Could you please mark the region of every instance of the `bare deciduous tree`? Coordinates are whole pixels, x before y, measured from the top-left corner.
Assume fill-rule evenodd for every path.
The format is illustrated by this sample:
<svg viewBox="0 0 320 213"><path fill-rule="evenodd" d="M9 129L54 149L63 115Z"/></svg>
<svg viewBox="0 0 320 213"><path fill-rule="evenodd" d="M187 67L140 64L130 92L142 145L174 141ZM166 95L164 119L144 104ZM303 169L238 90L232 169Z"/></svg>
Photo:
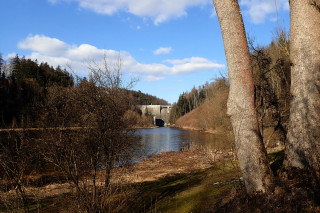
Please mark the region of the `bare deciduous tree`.
<svg viewBox="0 0 320 213"><path fill-rule="evenodd" d="M19 131L1 131L0 144L0 185L3 191L0 193L4 193L4 196L8 196L8 191L15 190L16 194L13 198L7 197L4 199L3 195L0 195L0 204L4 205L7 209L7 210L19 208L23 208L25 212L29 212L29 199L25 191L25 187L28 186L28 176L35 172L39 167L38 163L40 162L38 153L35 149L35 144L30 132L23 130Z"/></svg>
<svg viewBox="0 0 320 213"><path fill-rule="evenodd" d="M125 113L130 107L126 90L132 83L125 84L121 75L121 63L120 59L114 64L110 65L105 56L103 65L93 62L89 65L90 73L89 80L78 78L77 86L69 88L53 87L49 90L48 99L44 108L44 117L42 126L50 127L44 133L42 146L42 153L45 159L55 165L66 177L72 184L76 190L76 195L79 208L88 212L104 212L108 211L110 193L117 189L111 183L112 169L118 166L122 166L131 161L131 156L134 152L136 140L133 136L134 132L124 117Z"/></svg>

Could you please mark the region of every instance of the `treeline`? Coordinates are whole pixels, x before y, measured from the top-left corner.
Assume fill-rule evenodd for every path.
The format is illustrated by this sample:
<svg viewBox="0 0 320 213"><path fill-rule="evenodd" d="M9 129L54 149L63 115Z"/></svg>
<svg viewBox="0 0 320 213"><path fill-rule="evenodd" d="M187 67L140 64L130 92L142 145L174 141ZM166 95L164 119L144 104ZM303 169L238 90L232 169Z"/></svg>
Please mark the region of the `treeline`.
<svg viewBox="0 0 320 213"><path fill-rule="evenodd" d="M171 123L175 123L177 119L203 104L208 102L214 98L222 91L228 88L228 79L224 77L221 77L210 83L208 82L204 85L197 87L199 88L193 87L193 89L189 92L185 92L180 95L178 101L172 105L172 111L171 109L170 119Z"/></svg>
<svg viewBox="0 0 320 213"><path fill-rule="evenodd" d="M7 65L0 55L1 66L0 67L0 128L9 128L24 127L32 125L38 117L38 112L35 107L45 100L48 88L54 85L65 87L74 86L74 79L71 74L59 67L54 68L46 63L39 63L30 59L15 57L10 60Z"/></svg>
<svg viewBox="0 0 320 213"><path fill-rule="evenodd" d="M288 37L284 31L280 31L269 45L261 47L254 46L253 42L249 42L250 48L250 54L255 87L255 102L258 113L259 125L266 143L270 143L272 141L276 143L284 143L288 124L290 101L291 100L290 89L291 80L290 73L289 46ZM177 103L174 103L171 113L171 122L176 124L179 127L186 127L205 130L215 130L221 128L231 130L231 125L226 114L229 83L227 78L221 77L210 83L194 88L189 92L185 92L179 96ZM188 113L196 109L196 112Z"/></svg>
<svg viewBox="0 0 320 213"><path fill-rule="evenodd" d="M54 68L46 63L39 63L35 60L27 59L23 57L16 56L6 63L0 55L0 128L12 128L35 127L40 114L39 113L39 107L44 104L47 99L48 92L51 87L76 88L80 88L82 84L88 83L90 80L83 78L76 77L76 79L67 71L59 66ZM168 105L168 102L151 95L142 93L141 91L130 90L130 88L121 88L125 91L132 106L137 105ZM142 116L137 108L135 111L135 116L138 123L137 125L146 126L152 125L152 119L146 118L139 118Z"/></svg>
<svg viewBox="0 0 320 213"><path fill-rule="evenodd" d="M135 100L136 104L141 105L169 105L169 103L165 100L159 98L155 96L153 96L149 94L143 93L139 90L140 91L136 91L130 90L130 94L134 100Z"/></svg>
<svg viewBox="0 0 320 213"><path fill-rule="evenodd" d="M227 115L227 101L229 89L228 79L222 77L217 79L209 84L207 83L204 87L200 87L207 90L204 90L206 95L202 102L195 108L191 111L180 117L174 122L176 127L188 128L198 130L214 131L221 130L225 132L228 131L229 133L232 128L231 127L230 121ZM189 100L185 98L184 100ZM170 118L173 119L173 117Z"/></svg>

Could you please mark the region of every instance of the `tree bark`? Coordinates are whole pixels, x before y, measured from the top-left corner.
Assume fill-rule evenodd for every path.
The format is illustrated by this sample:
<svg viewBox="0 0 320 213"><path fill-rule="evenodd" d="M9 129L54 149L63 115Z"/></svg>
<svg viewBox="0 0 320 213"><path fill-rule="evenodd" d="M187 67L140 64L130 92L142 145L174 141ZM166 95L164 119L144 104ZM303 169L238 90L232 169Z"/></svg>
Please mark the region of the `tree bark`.
<svg viewBox="0 0 320 213"><path fill-rule="evenodd" d="M300 169L312 171L316 173L319 179L320 167L320 0L291 0L290 5L290 17L291 21L290 30L290 40L291 78L291 91L293 98L291 103L289 124L286 147L286 153L285 166L287 170Z"/></svg>
<svg viewBox="0 0 320 213"><path fill-rule="evenodd" d="M272 173L267 159L266 150L263 143L259 129L254 99L254 87L248 46L244 26L238 3L236 0L213 0L219 20L222 33L227 61L230 84L230 89L228 101L228 114L231 118L235 138L235 142L237 151L237 155L245 184L246 190L249 195L253 195L256 193L264 193L271 188L273 181Z"/></svg>

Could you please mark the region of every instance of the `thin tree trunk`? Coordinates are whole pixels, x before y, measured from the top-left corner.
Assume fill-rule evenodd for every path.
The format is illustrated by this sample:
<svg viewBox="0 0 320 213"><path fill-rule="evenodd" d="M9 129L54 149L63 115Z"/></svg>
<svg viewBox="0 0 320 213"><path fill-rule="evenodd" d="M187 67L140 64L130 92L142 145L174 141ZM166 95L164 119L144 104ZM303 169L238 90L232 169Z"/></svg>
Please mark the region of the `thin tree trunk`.
<svg viewBox="0 0 320 213"><path fill-rule="evenodd" d="M17 184L17 189L18 193L16 194L20 194L21 198L23 202L23 206L24 210L26 213L30 212L29 206L28 203L28 199L26 195L24 189L23 191L22 187L20 183Z"/></svg>
<svg viewBox="0 0 320 213"><path fill-rule="evenodd" d="M239 6L237 0L213 0L219 20L224 43L225 52L227 60L230 83L230 89L228 103L228 115L230 116L234 132L237 151L237 155L245 184L247 192L250 196L256 193L263 193L269 190L272 185L273 181L272 173L267 159L266 150L263 143L259 129L254 99L254 87L247 41L245 31Z"/></svg>
<svg viewBox="0 0 320 213"><path fill-rule="evenodd" d="M320 0L291 0L290 5L290 17L291 21L290 32L290 54L292 66L291 69L291 91L293 98L291 103L289 124L286 147L286 155L285 166L288 171L292 170L293 168L314 171L319 179L320 167Z"/></svg>

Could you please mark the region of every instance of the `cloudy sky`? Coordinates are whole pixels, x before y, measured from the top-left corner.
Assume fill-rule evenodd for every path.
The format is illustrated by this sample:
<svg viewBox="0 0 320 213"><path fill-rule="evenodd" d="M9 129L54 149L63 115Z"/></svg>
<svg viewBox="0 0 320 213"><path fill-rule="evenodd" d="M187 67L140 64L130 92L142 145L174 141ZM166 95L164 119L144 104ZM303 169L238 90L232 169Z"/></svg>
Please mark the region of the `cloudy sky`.
<svg viewBox="0 0 320 213"><path fill-rule="evenodd" d="M48 63L53 66L71 67L78 75L83 76L88 74L88 63L93 60L99 63L105 54L110 63L120 55L122 64L122 70L127 77L139 79L133 89L158 96L172 103L177 101L179 94L185 91L189 91L193 86L197 87L227 72L226 62L221 34L217 17L211 0L0 0L0 19L1 23L0 40L0 52L5 59L18 55ZM275 35L275 30L279 24L289 30L289 11L288 0L239 0L247 33L254 40L257 45L267 45Z"/></svg>

